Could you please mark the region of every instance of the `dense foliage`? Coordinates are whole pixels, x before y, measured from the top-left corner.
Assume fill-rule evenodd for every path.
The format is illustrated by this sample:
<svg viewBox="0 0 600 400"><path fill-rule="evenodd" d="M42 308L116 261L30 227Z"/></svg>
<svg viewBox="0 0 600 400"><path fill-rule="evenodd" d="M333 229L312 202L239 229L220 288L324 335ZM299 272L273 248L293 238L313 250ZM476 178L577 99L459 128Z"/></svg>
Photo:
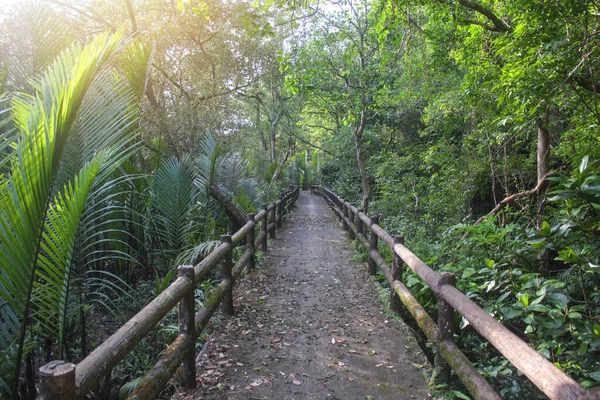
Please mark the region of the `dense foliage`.
<svg viewBox="0 0 600 400"><path fill-rule="evenodd" d="M0 393L27 398L35 395L34 369L49 359L79 360L172 280L176 264L198 262L215 244L219 234L235 228L235 213L254 211L287 184L325 183L372 214L383 213L383 226L391 233L403 233L410 248L434 268L456 273L459 288L584 386L600 385L600 242L599 77L599 6L594 1L388 0L311 1L300 4L278 1L229 1L89 0L73 3L51 0L7 8L0 20L0 323ZM462 321L459 339L469 356L506 399L541 395ZM113 374L125 394L173 336L173 319L165 321ZM430 312L435 313L435 297L409 272L404 279ZM89 329L102 320L105 330Z"/></svg>
<svg viewBox="0 0 600 400"><path fill-rule="evenodd" d="M372 192L369 214L383 213L383 226L390 232L405 235L409 247L434 268L455 273L461 290L586 387L600 385L599 260L598 212L600 208L597 75L598 71L598 4L586 1L561 2L401 1L346 2L316 18L297 59L291 60L290 89L303 97L302 119L307 126L319 126L312 131L335 157L322 157L322 182L357 204L366 205L364 194ZM540 395L462 320L460 338L473 361L507 399ZM421 302L435 315L435 296L410 272L404 278ZM355 133L363 112L366 116L366 128L359 138ZM354 155L358 146L362 146L364 168ZM362 167L369 180L361 184Z"/></svg>

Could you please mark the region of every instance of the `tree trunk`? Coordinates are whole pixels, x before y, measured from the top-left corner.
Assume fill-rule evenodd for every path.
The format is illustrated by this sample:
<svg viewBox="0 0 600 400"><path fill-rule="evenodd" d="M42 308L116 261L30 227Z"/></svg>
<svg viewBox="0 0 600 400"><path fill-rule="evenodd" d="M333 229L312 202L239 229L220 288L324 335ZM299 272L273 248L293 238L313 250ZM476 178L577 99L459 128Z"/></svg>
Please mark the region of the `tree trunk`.
<svg viewBox="0 0 600 400"><path fill-rule="evenodd" d="M362 143L362 136L364 132L366 123L365 111L363 110L361 114L360 124L355 131L354 135L358 167L360 172L363 189L363 196L362 200L361 207L364 213L368 215L368 209L369 201L371 196L369 180L366 172L366 168L364 159Z"/></svg>
<svg viewBox="0 0 600 400"><path fill-rule="evenodd" d="M275 149L276 143L276 125L271 124L270 135L270 154L271 162L275 162L277 160L276 155L276 147Z"/></svg>
<svg viewBox="0 0 600 400"><path fill-rule="evenodd" d="M544 114L538 117L538 135L537 158L537 171L538 185L542 184L548 172L549 162L550 135L549 124L549 112L547 109ZM541 187L538 196L538 202L537 219L536 224L538 229L541 229L543 224L545 199L543 189ZM544 253L538 257L538 268L540 273L544 276L548 275L550 261L548 254Z"/></svg>
<svg viewBox="0 0 600 400"><path fill-rule="evenodd" d="M550 135L549 126L549 114L547 110L545 113L538 118L538 135L537 158L537 179L538 184L542 181L548 172L549 156Z"/></svg>

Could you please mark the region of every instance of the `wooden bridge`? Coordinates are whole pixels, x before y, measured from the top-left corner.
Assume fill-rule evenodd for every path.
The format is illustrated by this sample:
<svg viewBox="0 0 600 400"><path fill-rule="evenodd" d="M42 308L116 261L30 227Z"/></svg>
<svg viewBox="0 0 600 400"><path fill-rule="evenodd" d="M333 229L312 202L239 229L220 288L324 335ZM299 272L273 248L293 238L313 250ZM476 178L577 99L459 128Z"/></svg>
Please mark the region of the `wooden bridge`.
<svg viewBox="0 0 600 400"><path fill-rule="evenodd" d="M40 399L78 399L96 389L102 380L156 325L163 317L179 303L179 335L150 371L139 382L128 399L156 399L178 368L182 387L189 389L195 388L197 375L196 366L195 342L219 307L227 315L234 315L233 288L244 271L255 268L256 247L267 253L268 238L275 239L278 230L300 195L298 187L283 192L277 201L267 205L256 215L249 214L245 225L232 235L222 235L221 244L197 266L179 266L177 279L165 290L88 356L77 365L61 361L53 361L40 368ZM311 192L325 199L351 237L358 239L369 252L368 272L373 275L381 270L391 286L390 307L399 312L403 306L410 312L419 326L437 349L436 366L443 376L449 377L452 371L462 381L474 399L501 399L453 341L454 327L454 313L459 312L496 349L551 399L600 399L600 390L586 390L497 321L466 296L455 288L453 275L446 273L437 274L404 246L402 237L390 235L378 225L379 216L370 217L325 187L313 187ZM434 321L401 281L403 268L411 268L438 296L438 320ZM208 276L218 265L220 269L221 283L215 287L201 309L195 310L194 290L197 284ZM388 265L378 250L379 241L390 247L393 254L392 266ZM414 398L423 392L417 387L403 394L393 393L384 398ZM242 255L234 263L232 250L242 244L244 248ZM382 379L394 380L403 379L403 374L388 372ZM285 398L277 393L264 394L266 398ZM320 246L324 246L328 237L322 237ZM391 347L390 352L401 353L400 349ZM350 385L350 379L337 385ZM310 254L312 249L298 249ZM314 197L303 192L303 198ZM301 384L299 380L293 379L293 384Z"/></svg>

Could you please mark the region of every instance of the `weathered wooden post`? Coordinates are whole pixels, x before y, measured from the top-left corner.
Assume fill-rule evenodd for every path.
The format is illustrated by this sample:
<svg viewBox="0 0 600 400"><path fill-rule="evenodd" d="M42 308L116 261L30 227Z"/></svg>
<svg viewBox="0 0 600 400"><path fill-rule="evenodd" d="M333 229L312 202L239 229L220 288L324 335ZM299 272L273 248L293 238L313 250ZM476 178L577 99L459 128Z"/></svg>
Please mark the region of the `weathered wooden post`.
<svg viewBox="0 0 600 400"><path fill-rule="evenodd" d="M357 219L356 223L357 231L358 234L363 234L364 236L363 229L363 222L360 217L359 214L363 211L361 207L360 209L357 209L357 216L356 214Z"/></svg>
<svg viewBox="0 0 600 400"><path fill-rule="evenodd" d="M349 229L348 230L350 239L355 239L355 237L356 237L352 228L354 225L355 227L355 217L353 212L349 207L348 210L348 215L350 223Z"/></svg>
<svg viewBox="0 0 600 400"><path fill-rule="evenodd" d="M233 265L232 258L232 248L233 248L231 235L221 235L221 243L227 243L231 245L229 250L221 262L220 274L222 281L232 281L232 269ZM226 292L222 302L224 314L229 315L234 315L233 300L233 282L231 282L230 288Z"/></svg>
<svg viewBox="0 0 600 400"><path fill-rule="evenodd" d="M281 228L282 226L282 218L283 214L282 210L284 205L285 197L281 195L279 197L279 201L278 206L276 201L277 209L277 228Z"/></svg>
<svg viewBox="0 0 600 400"><path fill-rule="evenodd" d="M343 215L345 218L348 218L348 208L346 204L346 200L344 199L342 199L342 203L343 205L342 209ZM343 223L344 229L351 232L351 230L347 223L345 219L343 219Z"/></svg>
<svg viewBox="0 0 600 400"><path fill-rule="evenodd" d="M273 203L273 207L270 212L270 218L273 225L273 229L269 232L269 235L271 239L275 239L276 237L276 229L277 225L276 218L276 203Z"/></svg>
<svg viewBox="0 0 600 400"><path fill-rule="evenodd" d="M440 334L440 342L447 340L453 340L453 336L455 332L454 321L454 313L455 311L452 306L445 301L442 297L438 295L438 318L437 323ZM439 383L449 383L451 370L449 365L441 354L438 347L435 358L437 375ZM455 286L455 278L454 274L447 272L441 272L440 274L438 286L447 285Z"/></svg>
<svg viewBox="0 0 600 400"><path fill-rule="evenodd" d="M369 255L368 264L369 268L368 271L370 275L375 275L377 271L377 266L371 254L374 251L378 251L378 238L374 231L371 229L370 233L369 248ZM379 215L371 216L371 223L372 223L371 227L379 222Z"/></svg>
<svg viewBox="0 0 600 400"><path fill-rule="evenodd" d="M264 252L268 251L267 250L267 237L268 217L267 204L263 204L261 208L265 211L265 214L262 220L261 227L261 232L264 232L263 239L261 243L261 250Z"/></svg>
<svg viewBox="0 0 600 400"><path fill-rule="evenodd" d="M75 364L63 361L55 360L44 365L39 369L40 383L40 392L37 400L48 400L77 399L75 373L76 368Z"/></svg>
<svg viewBox="0 0 600 400"><path fill-rule="evenodd" d="M393 255L392 262L392 275L393 281L402 281L403 267L403 261L400 256L399 257L394 248L396 244L404 244L404 236L394 236L393 241L392 251ZM396 313L400 313L402 309L402 306L400 298L392 286L390 296L390 309Z"/></svg>
<svg viewBox="0 0 600 400"><path fill-rule="evenodd" d="M246 243L247 247L251 252L252 254L249 260L248 265L249 270L255 268L255 227L254 227L247 233ZM255 222L255 215L252 213L247 214L246 218L248 222Z"/></svg>
<svg viewBox="0 0 600 400"><path fill-rule="evenodd" d="M196 340L195 317L195 302L194 291L195 287L194 276L194 266L190 265L182 265L178 267L178 277L184 279L188 282L189 288L179 302L179 331L180 335L186 335L191 337L194 344ZM189 351L183 357L181 364L181 384L187 389L193 389L196 385L196 370L195 351Z"/></svg>

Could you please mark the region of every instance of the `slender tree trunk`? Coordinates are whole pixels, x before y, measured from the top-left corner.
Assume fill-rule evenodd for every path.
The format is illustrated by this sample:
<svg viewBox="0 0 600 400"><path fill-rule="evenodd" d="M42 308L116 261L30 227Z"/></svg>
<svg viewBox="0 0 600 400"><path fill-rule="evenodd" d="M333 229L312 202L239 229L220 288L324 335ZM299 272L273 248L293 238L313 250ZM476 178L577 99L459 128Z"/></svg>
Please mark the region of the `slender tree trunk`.
<svg viewBox="0 0 600 400"><path fill-rule="evenodd" d="M549 166L550 133L549 126L549 112L548 108L543 115L539 116L538 121L538 135L537 158L537 171L538 185L540 185L543 181L548 172ZM543 224L545 199L543 188L538 192L538 202L537 219L536 224L538 229L541 229ZM538 268L540 273L545 276L548 275L550 260L547 254L544 253L538 257Z"/></svg>
<svg viewBox="0 0 600 400"><path fill-rule="evenodd" d="M260 126L261 116L261 114L260 101L256 101L256 110L255 123L256 133L261 143L263 151L267 152L268 150L267 142L266 141L263 133Z"/></svg>
<svg viewBox="0 0 600 400"><path fill-rule="evenodd" d="M277 160L276 155L276 147L275 149L276 143L276 126L272 125L271 127L270 134L270 152L271 162L275 162Z"/></svg>
<svg viewBox="0 0 600 400"><path fill-rule="evenodd" d="M363 196L361 206L365 214L368 214L368 207L371 194L370 186L366 169L364 158L362 142L362 136L364 132L366 124L366 118L364 109L361 113L361 117L359 125L356 130L354 134L358 168L360 173L363 189Z"/></svg>
<svg viewBox="0 0 600 400"><path fill-rule="evenodd" d="M538 122L538 135L537 158L537 173L538 183L541 182L548 172L549 156L550 135L549 126L549 114L547 110L543 115L539 117Z"/></svg>

